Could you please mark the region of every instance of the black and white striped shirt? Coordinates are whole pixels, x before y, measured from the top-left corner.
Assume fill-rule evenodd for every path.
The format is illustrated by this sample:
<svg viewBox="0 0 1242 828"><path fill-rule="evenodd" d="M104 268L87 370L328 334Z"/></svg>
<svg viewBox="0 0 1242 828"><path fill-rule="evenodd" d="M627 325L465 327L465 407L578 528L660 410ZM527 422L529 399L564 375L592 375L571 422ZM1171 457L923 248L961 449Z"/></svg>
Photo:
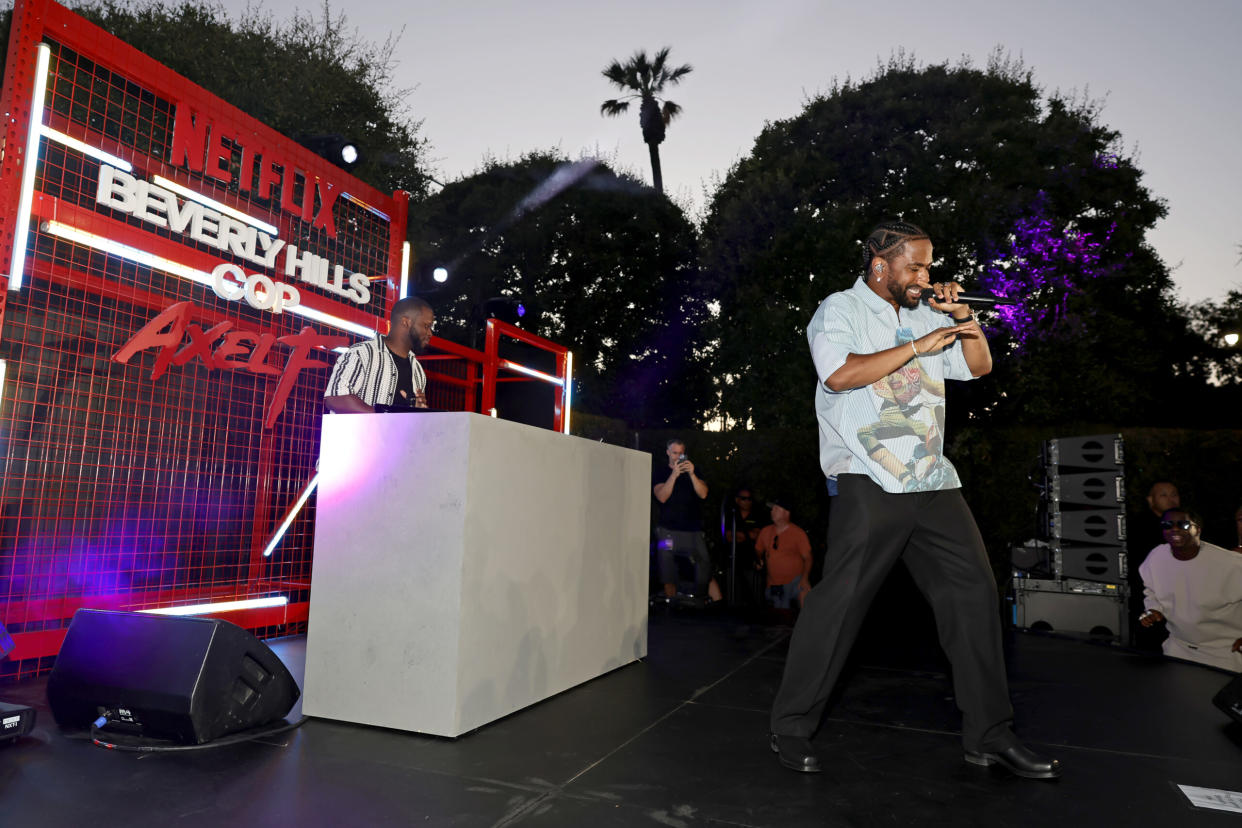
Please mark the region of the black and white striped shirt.
<svg viewBox="0 0 1242 828"><path fill-rule="evenodd" d="M398 371L381 336L377 334L374 340L361 342L351 347L339 356L333 368L324 393L324 397L355 395L371 406L378 404L391 405L397 392ZM408 355L411 365L413 387L416 394L424 391L427 383L426 375L412 352Z"/></svg>

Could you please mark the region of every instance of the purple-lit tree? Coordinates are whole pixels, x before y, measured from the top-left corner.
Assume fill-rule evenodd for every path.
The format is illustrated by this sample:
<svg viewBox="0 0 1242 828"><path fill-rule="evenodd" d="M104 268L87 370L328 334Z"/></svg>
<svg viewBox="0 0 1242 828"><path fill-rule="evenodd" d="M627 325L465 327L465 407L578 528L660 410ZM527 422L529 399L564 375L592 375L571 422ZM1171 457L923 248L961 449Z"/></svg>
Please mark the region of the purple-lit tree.
<svg viewBox="0 0 1242 828"><path fill-rule="evenodd" d="M1021 300L1017 305L996 305L987 326L990 336L1003 335L1012 352L1020 353L1030 337L1040 334L1073 333L1081 321L1070 313L1070 298L1084 294L1083 284L1116 271L1119 265L1103 262L1104 248L1116 227L1114 222L1101 236L1049 217L1047 207L1047 196L1041 192L1027 215L1018 218L1002 248L988 256L977 279L981 287L1000 296Z"/></svg>
<svg viewBox="0 0 1242 828"><path fill-rule="evenodd" d="M900 54L867 80L842 82L809 101L798 116L769 124L720 184L703 221L704 270L720 300L720 313L710 321L712 373L719 380L720 412L733 422L814 428L813 411L798 394L816 382L804 340L806 323L823 297L854 284L862 269L861 240L878 221L900 217L925 227L934 242L933 278L1020 296L1024 303L1013 311L984 315L995 335L993 375L959 387L948 416L979 422L1048 424L1113 423L1118 425L1184 423L1187 407L1163 405L1168 396L1187 395L1202 387L1201 340L1191 331L1185 307L1177 301L1168 269L1148 244L1147 235L1166 212L1116 131L1104 125L1098 103L1044 92L1021 63L997 53L983 69L966 64L921 66Z"/></svg>

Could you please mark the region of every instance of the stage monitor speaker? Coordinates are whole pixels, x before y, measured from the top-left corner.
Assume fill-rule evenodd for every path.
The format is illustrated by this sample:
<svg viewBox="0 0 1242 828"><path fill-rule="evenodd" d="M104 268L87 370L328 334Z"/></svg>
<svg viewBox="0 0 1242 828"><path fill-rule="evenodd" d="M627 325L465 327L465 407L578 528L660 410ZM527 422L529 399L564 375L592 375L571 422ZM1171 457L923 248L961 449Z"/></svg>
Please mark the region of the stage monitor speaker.
<svg viewBox="0 0 1242 828"><path fill-rule="evenodd" d="M266 724L286 715L301 694L291 674L271 649L245 630L224 620L82 609L75 614L48 680L47 693L53 716L62 729L85 730L106 711L116 711L116 717L138 736L199 745L227 734Z"/></svg>
<svg viewBox="0 0 1242 828"><path fill-rule="evenodd" d="M1242 674L1233 679L1218 692L1213 698L1213 704L1239 724L1242 724Z"/></svg>
<svg viewBox="0 0 1242 828"><path fill-rule="evenodd" d="M1123 440L1121 434L1107 434L1090 436L1049 439L1044 445L1044 462L1045 466L1072 467L1087 470L1120 470L1124 465L1124 453Z"/></svg>
<svg viewBox="0 0 1242 828"><path fill-rule="evenodd" d="M1104 507L1109 508L1124 507L1126 496L1123 475L1111 473L1088 472L1090 473L1051 474L1047 482L1047 496L1050 502Z"/></svg>

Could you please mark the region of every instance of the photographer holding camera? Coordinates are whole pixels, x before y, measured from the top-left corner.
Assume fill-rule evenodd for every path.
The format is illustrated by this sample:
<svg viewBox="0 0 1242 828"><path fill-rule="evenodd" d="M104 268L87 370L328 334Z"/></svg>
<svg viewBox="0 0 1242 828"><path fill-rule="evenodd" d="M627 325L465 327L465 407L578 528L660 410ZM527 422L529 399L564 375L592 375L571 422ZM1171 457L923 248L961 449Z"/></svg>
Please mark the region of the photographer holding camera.
<svg viewBox="0 0 1242 828"><path fill-rule="evenodd" d="M665 596L672 600L677 594L677 572L675 555L678 551L687 553L695 565L696 595L701 595L706 591L709 601L719 601L721 597L720 589L712 575L712 566L702 529L701 513L701 501L707 497L708 485L696 475L694 464L687 458L684 440L675 438L667 442L666 451L668 459L667 468L656 466L653 471L653 494L659 505L659 514L656 531L659 569Z"/></svg>

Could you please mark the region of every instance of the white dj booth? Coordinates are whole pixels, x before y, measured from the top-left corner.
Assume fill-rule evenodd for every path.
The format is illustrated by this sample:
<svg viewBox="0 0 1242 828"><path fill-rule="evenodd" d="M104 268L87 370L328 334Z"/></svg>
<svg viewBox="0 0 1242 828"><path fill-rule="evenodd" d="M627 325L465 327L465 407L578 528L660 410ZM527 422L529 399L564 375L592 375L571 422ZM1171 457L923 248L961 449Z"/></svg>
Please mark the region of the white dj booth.
<svg viewBox="0 0 1242 828"><path fill-rule="evenodd" d="M306 715L451 737L460 735L646 655L651 456L645 453L470 413L327 415L323 424L303 703Z"/></svg>

